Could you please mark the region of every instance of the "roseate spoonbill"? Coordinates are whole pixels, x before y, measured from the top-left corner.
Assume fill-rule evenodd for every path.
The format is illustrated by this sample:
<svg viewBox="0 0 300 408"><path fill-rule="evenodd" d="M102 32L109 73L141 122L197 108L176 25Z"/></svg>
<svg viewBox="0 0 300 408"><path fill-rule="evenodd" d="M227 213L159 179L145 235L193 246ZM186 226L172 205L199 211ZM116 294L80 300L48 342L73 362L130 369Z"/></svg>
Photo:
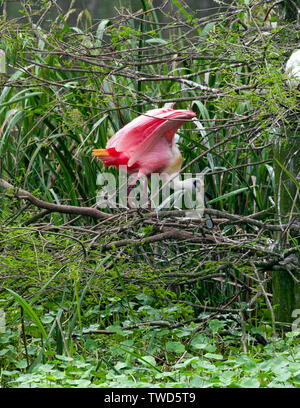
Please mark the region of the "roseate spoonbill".
<svg viewBox="0 0 300 408"><path fill-rule="evenodd" d="M174 139L175 133L179 127L196 116L194 112L190 110L175 110L171 108L160 108L151 110L139 116L126 125L121 129L111 138L108 141L105 149L93 149L93 155L100 158L105 166L126 166L129 173L137 173L136 178L128 185L128 195L132 188L142 176L148 176L154 173L162 173L169 178L180 170L182 162L182 157ZM183 189L196 190L197 186L197 180L189 179L180 182L178 177L174 177L173 182L174 189ZM146 192L147 190L147 184L145 183Z"/></svg>
<svg viewBox="0 0 300 408"><path fill-rule="evenodd" d="M299 87L300 81L300 49L294 51L288 60L286 64L285 71L285 73L288 78L288 84L292 87Z"/></svg>

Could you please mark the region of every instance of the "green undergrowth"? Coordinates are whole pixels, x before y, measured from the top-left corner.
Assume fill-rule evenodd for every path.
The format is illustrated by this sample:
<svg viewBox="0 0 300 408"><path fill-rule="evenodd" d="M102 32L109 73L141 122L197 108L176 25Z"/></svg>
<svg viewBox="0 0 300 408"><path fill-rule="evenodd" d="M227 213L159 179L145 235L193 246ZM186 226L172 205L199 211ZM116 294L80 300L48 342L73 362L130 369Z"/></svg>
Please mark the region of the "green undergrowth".
<svg viewBox="0 0 300 408"><path fill-rule="evenodd" d="M20 342L20 332L8 330L0 336L0 353L2 361L1 380L2 386L15 387L44 387L48 388L101 387L202 387L239 387L243 388L274 387L300 387L300 372L299 368L300 350L296 337L299 333L290 333L286 340L278 340L276 344L271 343L265 346L253 346L248 344L247 353L243 352L239 345L241 335L240 331L224 337L221 329L224 323L219 320L211 320L209 328L203 332L195 335L188 346L184 343L195 331L195 327L188 326L182 329L140 329L125 330L118 326L108 327L117 333L113 335L95 335L87 334L73 339L70 345L71 355L59 354L53 349L46 352L41 363L28 370L23 348ZM40 339L32 334L27 347L30 360L34 358L40 347ZM44 321L49 323L54 316L44 315ZM227 346L227 351L223 353L219 341Z"/></svg>
<svg viewBox="0 0 300 408"><path fill-rule="evenodd" d="M170 284L166 268L151 270L148 265L140 261L132 262L126 266L126 257L113 260L114 252L104 254L98 249L91 250L84 254L80 243L54 233L44 234L32 229L18 229L11 227L0 232L1 245L0 258L0 304L2 323L0 334L0 366L2 387L85 387L243 387L298 387L300 383L300 361L299 330L289 331L283 336L273 334L269 318L264 308L253 310L247 324L242 324L234 302L226 312L213 314L208 310L199 309L191 293L202 293L202 303L210 303L210 286L197 284L188 286L182 291Z"/></svg>

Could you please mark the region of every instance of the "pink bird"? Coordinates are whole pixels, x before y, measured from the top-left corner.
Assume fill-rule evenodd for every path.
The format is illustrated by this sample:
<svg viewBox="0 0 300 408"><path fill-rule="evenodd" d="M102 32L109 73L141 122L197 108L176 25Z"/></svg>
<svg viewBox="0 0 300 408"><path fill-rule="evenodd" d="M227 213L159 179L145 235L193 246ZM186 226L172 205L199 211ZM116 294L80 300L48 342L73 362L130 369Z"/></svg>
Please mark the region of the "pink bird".
<svg viewBox="0 0 300 408"><path fill-rule="evenodd" d="M105 149L93 149L93 155L99 157L105 166L126 166L129 173L137 173L136 177L128 187L128 194L140 177L144 176L148 177L153 173L163 173L171 175L179 171L182 163L182 156L175 142L174 137L176 132L185 122L190 120L197 115L191 110L175 110L171 108L160 108L151 110L139 116L126 125L121 129L112 137L108 141Z"/></svg>

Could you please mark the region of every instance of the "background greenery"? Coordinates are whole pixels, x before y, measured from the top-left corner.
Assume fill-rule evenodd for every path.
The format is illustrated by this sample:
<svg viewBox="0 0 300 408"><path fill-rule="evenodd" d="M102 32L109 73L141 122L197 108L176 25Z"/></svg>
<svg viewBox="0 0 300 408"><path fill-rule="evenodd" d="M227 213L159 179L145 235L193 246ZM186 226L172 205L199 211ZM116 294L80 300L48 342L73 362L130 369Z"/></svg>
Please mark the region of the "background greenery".
<svg viewBox="0 0 300 408"><path fill-rule="evenodd" d="M285 62L299 42L299 29L285 20L280 3L235 1L227 9L199 19L183 1L168 1L173 8L153 7L151 1L141 1L141 9L132 14L124 8L114 20L93 21L87 10L79 15L75 26L68 23L73 10L63 13L50 2L44 1L39 9L34 2L24 2L21 17L11 20L2 15L0 48L6 52L7 72L1 76L0 113L0 177L12 183L14 188L1 191L0 258L0 307L5 311L6 329L0 335L1 385L8 387L298 387L300 382L298 330L291 330L293 321L277 322L274 315L277 305L272 302L272 274L282 260L283 252L278 249L278 231L271 226L277 225L273 152L275 133L297 120L297 93L288 88L283 74ZM25 189L46 202L90 207L95 204L98 189L96 183L101 166L90 156L93 147L104 147L108 138L143 111L167 105L195 111L200 122L182 126L179 144L187 172L205 172L206 191L210 208L221 212L212 231L202 223L185 221L169 214L153 220L145 211L115 211L109 220L44 211L17 197L18 188ZM299 253L298 238L289 232L286 252ZM177 237L160 239L159 233L170 232L170 228L176 228ZM238 215L236 219L226 219L226 214Z"/></svg>

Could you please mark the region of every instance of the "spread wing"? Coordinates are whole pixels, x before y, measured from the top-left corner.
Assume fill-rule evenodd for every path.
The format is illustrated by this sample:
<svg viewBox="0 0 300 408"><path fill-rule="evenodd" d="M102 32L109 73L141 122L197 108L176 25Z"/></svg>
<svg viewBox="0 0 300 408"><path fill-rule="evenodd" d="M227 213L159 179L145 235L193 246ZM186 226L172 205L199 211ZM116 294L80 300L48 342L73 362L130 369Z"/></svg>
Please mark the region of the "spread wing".
<svg viewBox="0 0 300 408"><path fill-rule="evenodd" d="M190 117L192 112L191 111L177 110L170 108L163 108L149 111L145 114L138 117L118 131L107 143L107 148L113 147L120 152L125 152L129 157L128 166L132 166L144 153L150 150L160 137L165 137L171 146L176 130L182 125L186 119L191 119L185 112L190 112Z"/></svg>

